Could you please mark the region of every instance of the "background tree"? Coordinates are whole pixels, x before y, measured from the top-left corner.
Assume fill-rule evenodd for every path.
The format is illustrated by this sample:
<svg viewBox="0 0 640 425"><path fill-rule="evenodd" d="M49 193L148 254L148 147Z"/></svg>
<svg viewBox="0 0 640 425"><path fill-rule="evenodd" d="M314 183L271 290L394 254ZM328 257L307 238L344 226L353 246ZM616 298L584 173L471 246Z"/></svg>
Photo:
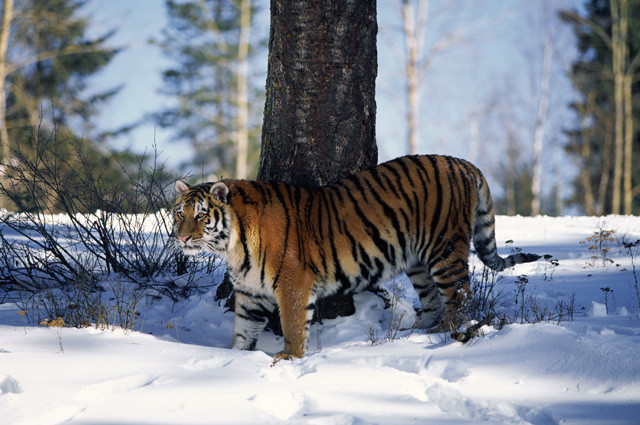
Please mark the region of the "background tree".
<svg viewBox="0 0 640 425"><path fill-rule="evenodd" d="M532 176L532 185L531 190L532 194L531 211L531 215L534 216L541 214L542 194L542 155L544 144L544 132L550 94L550 88L551 70L553 51L553 42L551 32L551 28L545 28L546 36L543 49L542 67L539 83L539 94L533 139Z"/></svg>
<svg viewBox="0 0 640 425"><path fill-rule="evenodd" d="M251 85L254 64L253 59L260 50L261 42L251 39L252 19L255 11L250 0L202 0L180 1L167 0L166 5L169 17L169 24L163 32L163 40L155 41L169 58L175 62L175 66L164 71L165 94L176 98L176 105L157 114L156 119L160 126L175 129L177 142L188 142L194 150L194 160L190 161L205 178L213 173L231 177L244 178L255 175L254 169L257 162L260 111L259 107L260 91Z"/></svg>
<svg viewBox="0 0 640 425"><path fill-rule="evenodd" d="M88 94L87 78L102 69L119 50L106 46L112 32L92 40L86 36L89 20L79 14L86 2L79 0L5 0L0 38L0 137L3 167L2 182L6 188L11 178L8 167L20 167L15 162L20 155L36 155L40 139L50 139L55 135L65 141L76 141L76 149L57 142L58 150L57 155L71 155L78 151L78 144L83 146L80 150L110 157L110 153L97 145L107 137L123 129L100 133L96 133L92 120L100 105L116 93L118 88L98 93ZM4 198L5 207L9 206Z"/></svg>
<svg viewBox="0 0 640 425"><path fill-rule="evenodd" d="M569 30L557 17L558 4L554 2L527 2L519 32L512 33L513 40L509 44L516 46L508 61L514 66L507 73L492 76L491 94L484 99L480 95L477 104L477 135L471 134L471 140L480 139L474 143L490 151L499 150L499 154L495 156L477 155L478 164L487 171L489 178L493 177L497 181L492 185L496 211L500 214L518 215L557 214L562 213L561 183L568 173L566 165L561 171L556 165L561 161L567 161L559 142L567 119L573 117L566 109L567 99L573 95L565 72L573 58L566 55L574 44ZM529 37L534 32L541 33L539 37Z"/></svg>
<svg viewBox="0 0 640 425"><path fill-rule="evenodd" d="M565 21L572 23L577 38L580 57L572 66L572 79L575 89L581 93L581 98L572 105L578 117L578 126L568 130L569 140L567 151L585 171L575 184L586 213L631 213L638 210L639 206L637 199L640 194L640 168L634 154L639 149L638 130L634 123L634 113L638 105L640 57L640 0L620 0L602 1L592 0L587 3L584 15L574 11L564 11L560 14Z"/></svg>
<svg viewBox="0 0 640 425"><path fill-rule="evenodd" d="M486 20L480 19L470 21L462 19L464 10L472 7L472 2L465 0L454 5L450 3L444 5L440 2L434 6L430 0L400 0L396 6L401 23L399 31L389 31L393 38L387 36L387 40L396 54L402 70L402 78L404 85L404 107L406 111L406 154L418 154L419 133L420 100L428 73L434 61L447 52L471 44L472 36L476 35L482 27L488 25ZM437 28L437 36L435 40L428 39L427 32L430 27ZM395 40L398 33L402 42L402 46L395 46ZM443 26L438 26L433 16L447 24ZM389 27L395 26L388 22Z"/></svg>

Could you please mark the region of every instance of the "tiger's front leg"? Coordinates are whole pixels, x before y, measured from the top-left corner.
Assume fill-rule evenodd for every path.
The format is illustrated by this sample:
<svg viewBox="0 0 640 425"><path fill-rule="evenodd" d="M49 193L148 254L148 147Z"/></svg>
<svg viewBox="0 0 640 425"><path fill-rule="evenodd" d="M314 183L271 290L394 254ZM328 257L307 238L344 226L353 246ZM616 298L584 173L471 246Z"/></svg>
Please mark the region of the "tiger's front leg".
<svg viewBox="0 0 640 425"><path fill-rule="evenodd" d="M315 307L315 301L316 297L312 290L312 284L304 279L300 279L295 282L288 282L288 285L283 285L276 290L276 295L280 312L281 323L284 337L284 350L276 354L275 358L299 358L303 357L308 343L309 327L312 320Z"/></svg>
<svg viewBox="0 0 640 425"><path fill-rule="evenodd" d="M254 350L256 345L259 334L264 330L268 322L268 317L274 312L276 307L275 300L268 296L261 294L255 294L236 287L235 300L235 314L233 335L233 339L231 348L243 350Z"/></svg>

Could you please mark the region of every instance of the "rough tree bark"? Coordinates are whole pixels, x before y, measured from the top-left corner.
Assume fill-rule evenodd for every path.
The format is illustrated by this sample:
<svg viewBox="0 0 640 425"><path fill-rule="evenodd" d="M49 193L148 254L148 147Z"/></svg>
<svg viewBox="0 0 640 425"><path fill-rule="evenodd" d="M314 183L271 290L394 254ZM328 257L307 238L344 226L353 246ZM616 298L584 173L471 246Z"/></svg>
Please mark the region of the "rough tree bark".
<svg viewBox="0 0 640 425"><path fill-rule="evenodd" d="M311 189L332 183L340 178L377 164L377 147L375 137L375 81L377 73L376 35L377 31L376 4L375 0L357 1L333 0L322 1L310 0L271 0L271 23L265 109L262 133L259 179L281 181ZM321 319L351 314L355 311L352 296L339 295L318 301L318 313ZM271 323L279 323L279 318L273 317Z"/></svg>
<svg viewBox="0 0 640 425"><path fill-rule="evenodd" d="M271 0L271 25L265 107L262 134L259 179L283 181L309 188L315 188L332 182L344 176L377 164L377 148L375 138L375 80L377 73L376 35L377 31L376 2L372 0L360 1L331 0L325 1L305 0L301 1Z"/></svg>

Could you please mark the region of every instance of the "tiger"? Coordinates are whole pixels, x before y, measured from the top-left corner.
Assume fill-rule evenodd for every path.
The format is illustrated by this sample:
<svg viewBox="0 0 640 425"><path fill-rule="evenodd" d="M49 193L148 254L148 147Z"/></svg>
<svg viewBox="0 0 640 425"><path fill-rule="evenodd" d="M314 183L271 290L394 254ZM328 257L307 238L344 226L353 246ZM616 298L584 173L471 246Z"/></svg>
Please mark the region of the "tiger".
<svg viewBox="0 0 640 425"><path fill-rule="evenodd" d="M175 241L184 254L213 253L224 258L235 293L235 312L232 348L254 351L260 333L264 330L269 316L278 308L284 337L284 349L275 357L296 358L304 356L316 300L340 292L356 292L375 287L401 273L405 273L419 296L421 307L417 317L419 327L436 331L451 331L458 320L465 299L471 296L468 265L471 241L480 260L491 269L500 271L518 264L537 260L541 256L519 252L502 259L497 253L493 204L488 185L481 171L469 162L455 157L435 155L413 155L398 158L341 179L334 183L312 190L280 182L225 179L191 186L181 180L176 180L175 189L178 196L173 210Z"/></svg>

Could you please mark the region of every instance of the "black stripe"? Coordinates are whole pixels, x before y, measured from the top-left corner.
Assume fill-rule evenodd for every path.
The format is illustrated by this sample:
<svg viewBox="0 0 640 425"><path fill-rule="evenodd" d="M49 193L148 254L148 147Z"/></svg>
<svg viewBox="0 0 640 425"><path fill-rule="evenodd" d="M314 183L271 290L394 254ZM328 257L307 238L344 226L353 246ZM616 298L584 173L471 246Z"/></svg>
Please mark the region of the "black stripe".
<svg viewBox="0 0 640 425"><path fill-rule="evenodd" d="M351 192L347 192L347 195L351 201L353 206L354 206L355 212L358 217L365 225L370 231L371 236L373 241L376 246L385 257L388 263L394 264L395 263L390 256L389 252L390 250L389 243L384 240L381 236L378 227L368 220L368 219L362 210L359 206L357 201Z"/></svg>
<svg viewBox="0 0 640 425"><path fill-rule="evenodd" d="M360 269L360 273L364 279L368 281L370 276L370 272L366 265L364 263L360 262L359 265Z"/></svg>
<svg viewBox="0 0 640 425"><path fill-rule="evenodd" d="M260 259L261 265L261 269L260 278L261 286L264 287L266 286L265 278L266 276L266 264L267 248L266 245L263 251L262 258Z"/></svg>
<svg viewBox="0 0 640 425"><path fill-rule="evenodd" d="M436 271L432 271L432 276L435 278L443 276L448 276L452 277L457 276L461 273L468 269L467 262L461 259L459 259L448 265Z"/></svg>
<svg viewBox="0 0 640 425"><path fill-rule="evenodd" d="M326 213L327 218L326 222L327 232L323 230L317 234L317 243L318 247L324 247L323 239L328 232L328 228L331 224L330 222L331 218L331 214L329 210L330 206L330 202L326 199L328 198L332 200L331 194L333 193L323 190L321 193L321 198L317 208L318 210L318 215L324 224L323 216L324 218L324 213ZM327 257L324 249L319 249L323 271L326 278L327 268Z"/></svg>
<svg viewBox="0 0 640 425"><path fill-rule="evenodd" d="M443 195L442 190L442 186L440 181L439 170L436 159L431 156L425 157L430 161L434 175L434 185L436 189L436 201L429 228L430 241L428 243L425 250L429 252L431 247L440 235L437 232L439 221L442 214Z"/></svg>
<svg viewBox="0 0 640 425"><path fill-rule="evenodd" d="M415 238L416 240L416 244L414 251L418 253L425 251L420 255L425 259L427 249L430 236L427 232L428 207L427 203L431 202L429 188L430 181L427 170L419 160L413 156L406 158L411 161L416 169L416 173L420 181L422 191L419 193L414 192L414 196L416 223L416 230L418 233ZM422 218L420 211L424 211ZM420 192L420 186L416 189Z"/></svg>
<svg viewBox="0 0 640 425"><path fill-rule="evenodd" d="M435 166L436 161L435 156L429 155L422 156L408 156L404 158L406 158L414 163L419 172L417 174L426 178L427 182L423 183L423 187L427 187L428 184L430 184L429 172L425 167L423 161L420 159L427 160L431 163L433 169L438 169Z"/></svg>
<svg viewBox="0 0 640 425"><path fill-rule="evenodd" d="M335 280L339 282L343 281L346 277L341 266L338 256L336 247L335 242L334 226L332 226L332 221L336 220L337 222L339 215L337 214L331 214L328 210L328 238L331 251L331 257L333 265L333 275ZM345 282L342 282L343 287ZM332 206L335 210L335 206Z"/></svg>
<svg viewBox="0 0 640 425"><path fill-rule="evenodd" d="M405 186L400 175L394 167L388 167L388 170L394 174L398 183L400 193L409 207L412 214L413 212L413 206L411 201L404 187ZM405 179L410 183L413 188L416 188L416 185L412 178L411 173L406 163L405 158L402 158L396 162L400 167L405 175Z"/></svg>
<svg viewBox="0 0 640 425"><path fill-rule="evenodd" d="M352 182L356 188L362 195L365 202L367 201L367 194L364 187L360 184L360 180L358 176L356 175L352 175L348 177L347 176L346 180ZM351 195L351 193L348 194Z"/></svg>
<svg viewBox="0 0 640 425"><path fill-rule="evenodd" d="M383 191L387 192L391 192L395 193L396 189L391 181L385 174L381 173L382 167L375 167L370 170L371 175L374 181L381 187Z"/></svg>
<svg viewBox="0 0 640 425"><path fill-rule="evenodd" d="M234 185L234 194L235 194L239 195L242 200L243 203L249 205L259 205L259 203L252 199L252 198L243 188L238 185Z"/></svg>
<svg viewBox="0 0 640 425"><path fill-rule="evenodd" d="M427 269L423 268L414 268L416 269L411 269L407 271L406 272L407 277L411 278L412 277L422 274L427 273Z"/></svg>
<svg viewBox="0 0 640 425"><path fill-rule="evenodd" d="M239 232L239 236L244 253L244 260L240 268L240 272L244 272L245 277L247 273L251 267L251 262L250 255L247 243L247 240L245 232L245 227L241 217L237 216Z"/></svg>
<svg viewBox="0 0 640 425"><path fill-rule="evenodd" d="M402 181L402 178L396 169L391 165L396 164L400 164L403 170L408 170L404 161L404 157L389 163L385 163L383 169L391 173L395 176L397 184L397 188L390 178L385 174L380 174L388 183L396 197L399 199L403 199L411 215L415 215L415 203L412 201L404 187L405 186ZM409 216L401 206L397 206L397 210L403 215L405 226L405 231L410 232L410 221ZM409 175L406 176L410 180L412 187L413 185ZM416 194L413 190L412 194Z"/></svg>
<svg viewBox="0 0 640 425"><path fill-rule="evenodd" d="M394 211L387 203L383 201L379 194L375 191L372 191L373 198L382 208L384 213L391 221L391 223L396 233L396 236L398 240L398 245L401 247L403 259L407 259L406 250L406 242L405 235L399 224L398 219ZM390 263L395 265L396 261L396 254L395 249L393 245L389 245L391 259ZM365 179L365 183L369 184L368 183Z"/></svg>
<svg viewBox="0 0 640 425"><path fill-rule="evenodd" d="M456 287L461 283L456 280L451 281L453 282L448 282L436 281L436 284L439 289L443 289L443 290L451 288L455 286Z"/></svg>
<svg viewBox="0 0 640 425"><path fill-rule="evenodd" d="M373 287L379 282L382 277L383 276L385 267L384 264L379 258L375 258L374 261L376 268L376 273L372 276L370 280L369 287Z"/></svg>
<svg viewBox="0 0 640 425"><path fill-rule="evenodd" d="M273 290L275 291L278 285L279 277L282 271L284 264L284 260L288 249L290 224L290 212L287 205L284 195L281 190L282 187L287 187L286 185L273 182L271 186L285 213L286 223L285 222L284 235L283 248L281 256L280 264L276 273L275 274L272 284Z"/></svg>
<svg viewBox="0 0 640 425"><path fill-rule="evenodd" d="M362 245L363 244L358 243L358 248L360 252L360 257L365 266L370 269L372 266L371 260L368 254Z"/></svg>
<svg viewBox="0 0 640 425"><path fill-rule="evenodd" d="M250 181L250 183L254 190L258 192L260 194L261 198L261 203L264 204L268 204L270 200L268 196L268 192L265 188L263 183L258 181Z"/></svg>

